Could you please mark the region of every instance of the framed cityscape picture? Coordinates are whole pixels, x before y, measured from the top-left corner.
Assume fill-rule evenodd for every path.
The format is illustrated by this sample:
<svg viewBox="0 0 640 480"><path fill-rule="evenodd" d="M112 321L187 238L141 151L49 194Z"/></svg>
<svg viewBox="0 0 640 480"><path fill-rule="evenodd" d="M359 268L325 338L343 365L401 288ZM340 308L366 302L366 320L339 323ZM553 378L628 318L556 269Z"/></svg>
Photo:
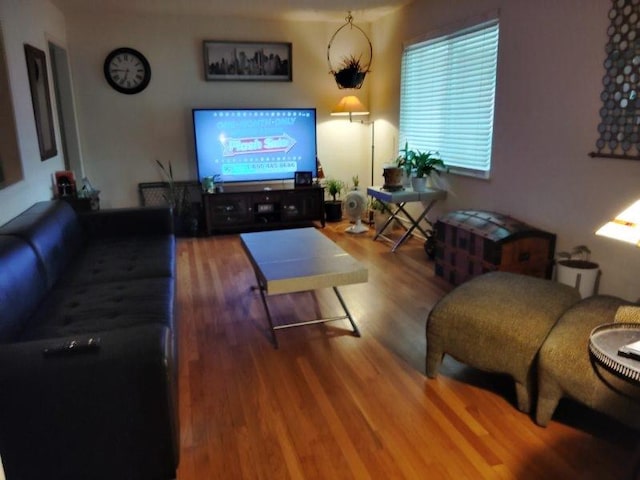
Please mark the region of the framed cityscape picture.
<svg viewBox="0 0 640 480"><path fill-rule="evenodd" d="M292 43L287 43L215 41L208 40L203 42L205 80L210 81L292 81Z"/></svg>

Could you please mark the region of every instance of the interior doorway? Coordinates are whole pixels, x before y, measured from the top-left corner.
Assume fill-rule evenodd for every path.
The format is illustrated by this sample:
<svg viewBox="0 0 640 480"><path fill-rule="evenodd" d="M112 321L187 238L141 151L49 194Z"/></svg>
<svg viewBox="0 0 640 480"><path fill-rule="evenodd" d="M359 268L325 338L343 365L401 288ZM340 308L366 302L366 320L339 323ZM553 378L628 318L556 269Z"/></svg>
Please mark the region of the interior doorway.
<svg viewBox="0 0 640 480"><path fill-rule="evenodd" d="M65 49L49 41L49 49L53 79L62 149L64 158L65 169L73 171L77 178L83 178L85 174L80 149L72 90L72 85L68 60L67 53Z"/></svg>

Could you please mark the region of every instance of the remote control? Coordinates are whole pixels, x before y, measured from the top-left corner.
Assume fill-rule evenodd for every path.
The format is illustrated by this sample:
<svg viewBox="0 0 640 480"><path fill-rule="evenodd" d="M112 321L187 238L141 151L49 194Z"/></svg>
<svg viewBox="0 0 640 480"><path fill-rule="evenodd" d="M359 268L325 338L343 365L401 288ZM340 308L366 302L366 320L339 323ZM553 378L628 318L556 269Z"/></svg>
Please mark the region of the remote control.
<svg viewBox="0 0 640 480"><path fill-rule="evenodd" d="M68 354L95 351L100 347L100 337L91 337L86 339L75 339L51 346L43 349L43 355L64 355Z"/></svg>

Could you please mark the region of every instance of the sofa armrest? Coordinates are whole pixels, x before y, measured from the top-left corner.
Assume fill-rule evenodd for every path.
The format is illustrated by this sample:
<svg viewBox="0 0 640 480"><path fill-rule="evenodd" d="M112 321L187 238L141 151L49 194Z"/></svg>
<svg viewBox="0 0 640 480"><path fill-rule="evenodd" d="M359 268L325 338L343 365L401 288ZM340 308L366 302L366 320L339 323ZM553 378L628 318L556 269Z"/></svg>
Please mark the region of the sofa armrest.
<svg viewBox="0 0 640 480"><path fill-rule="evenodd" d="M78 213L80 223L90 237L100 237L125 235L174 234L174 225L172 211L169 207L146 207L140 208L110 209Z"/></svg>
<svg viewBox="0 0 640 480"><path fill-rule="evenodd" d="M46 355L43 350L73 339L64 338L0 345L0 451L7 478L34 479L65 479L74 478L111 479L115 478L166 479L174 478L178 459L177 383L172 332L159 324L102 332L91 336L100 338L100 347L70 354ZM90 335L78 335L74 339L85 341Z"/></svg>

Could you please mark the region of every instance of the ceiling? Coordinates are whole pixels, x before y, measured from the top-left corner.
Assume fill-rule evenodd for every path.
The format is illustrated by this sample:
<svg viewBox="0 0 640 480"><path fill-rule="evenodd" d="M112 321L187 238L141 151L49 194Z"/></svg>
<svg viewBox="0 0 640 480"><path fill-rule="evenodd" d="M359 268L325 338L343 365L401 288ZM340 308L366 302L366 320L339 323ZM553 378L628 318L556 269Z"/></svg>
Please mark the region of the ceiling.
<svg viewBox="0 0 640 480"><path fill-rule="evenodd" d="M413 0L50 0L64 13L76 12L156 14L238 16L246 17L314 21L332 21L339 22L345 20L348 10L352 13L355 23L373 21L408 3Z"/></svg>

